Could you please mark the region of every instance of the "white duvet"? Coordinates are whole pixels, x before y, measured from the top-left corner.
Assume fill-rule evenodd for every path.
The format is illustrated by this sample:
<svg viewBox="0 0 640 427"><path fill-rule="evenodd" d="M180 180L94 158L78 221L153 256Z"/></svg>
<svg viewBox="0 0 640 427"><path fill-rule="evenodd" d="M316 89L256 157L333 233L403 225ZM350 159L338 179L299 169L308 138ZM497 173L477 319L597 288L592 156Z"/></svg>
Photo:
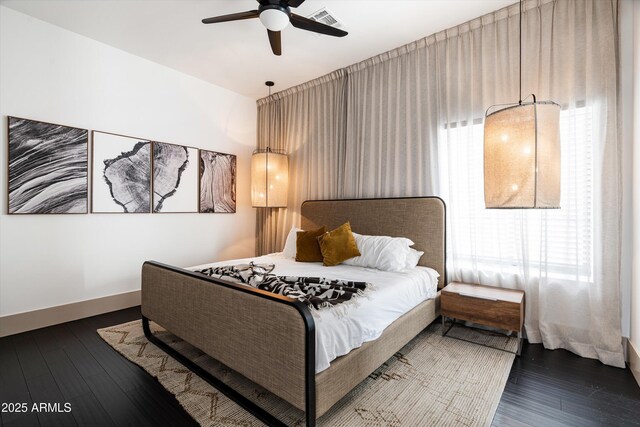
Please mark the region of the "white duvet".
<svg viewBox="0 0 640 427"><path fill-rule="evenodd" d="M400 272L387 272L369 268L345 265L325 267L320 263L301 263L277 253L260 257L232 260L191 267L187 269L196 270L216 266L240 264L251 261L261 264L276 264L272 274L330 278L369 282L375 285L374 290L357 299L355 304L345 304L346 315L330 309L316 310L311 311L316 323L316 374L330 367L331 361L359 347L364 343L378 338L388 326L401 316L425 300L436 298L438 273L434 270L426 267L418 267Z"/></svg>

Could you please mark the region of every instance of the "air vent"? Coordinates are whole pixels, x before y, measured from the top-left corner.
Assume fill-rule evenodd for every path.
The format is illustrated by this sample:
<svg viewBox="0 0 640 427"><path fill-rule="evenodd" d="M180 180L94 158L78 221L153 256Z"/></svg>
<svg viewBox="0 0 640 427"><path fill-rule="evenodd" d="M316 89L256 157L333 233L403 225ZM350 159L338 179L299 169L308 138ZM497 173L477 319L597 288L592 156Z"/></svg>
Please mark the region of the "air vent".
<svg viewBox="0 0 640 427"><path fill-rule="evenodd" d="M306 17L308 18L333 27L342 29L343 25L325 6L317 11Z"/></svg>

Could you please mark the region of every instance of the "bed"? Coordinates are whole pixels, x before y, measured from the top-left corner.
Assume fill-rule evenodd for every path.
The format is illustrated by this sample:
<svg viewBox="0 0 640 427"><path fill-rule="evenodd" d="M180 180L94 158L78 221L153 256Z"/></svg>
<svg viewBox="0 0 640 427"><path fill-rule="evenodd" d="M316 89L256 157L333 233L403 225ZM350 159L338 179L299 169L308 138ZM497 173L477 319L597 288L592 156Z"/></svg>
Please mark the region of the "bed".
<svg viewBox="0 0 640 427"><path fill-rule="evenodd" d="M329 366L316 373L316 323L310 309L299 301L253 288L224 281L188 270L147 260L142 267L142 317L145 336L268 425L284 425L254 403L209 374L151 334L149 324L151 320L247 378L305 412L306 424L310 426L338 401L439 316L439 294L420 303L386 327L380 336L331 361ZM439 290L446 285L445 232L445 204L437 197L407 198L306 201L301 207L301 228L311 229L326 225L330 230L349 220L354 232L367 235L384 235L409 238L415 242L414 248L425 252L418 265L436 270Z"/></svg>

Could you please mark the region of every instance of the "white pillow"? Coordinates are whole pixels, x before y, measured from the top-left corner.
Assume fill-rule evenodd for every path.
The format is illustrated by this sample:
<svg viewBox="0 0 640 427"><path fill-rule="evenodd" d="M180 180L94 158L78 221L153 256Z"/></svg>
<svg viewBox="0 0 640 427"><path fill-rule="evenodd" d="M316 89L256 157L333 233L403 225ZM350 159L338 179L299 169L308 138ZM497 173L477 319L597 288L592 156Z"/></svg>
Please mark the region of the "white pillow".
<svg viewBox="0 0 640 427"><path fill-rule="evenodd" d="M296 227L292 227L287 237L283 251L283 255L286 257L295 259L297 250L297 232L303 230Z"/></svg>
<svg viewBox="0 0 640 427"><path fill-rule="evenodd" d="M412 248L408 248L408 252L406 258L406 263L405 267L408 268L415 268L418 264L419 261L421 257L424 253L423 251L418 251Z"/></svg>
<svg viewBox="0 0 640 427"><path fill-rule="evenodd" d="M407 259L409 252L409 247L415 243L408 238L397 238L386 236L376 236L360 235L353 232L359 252L360 250L361 256L351 258L343 262L343 264L365 267L374 268L385 271L397 272L406 269L408 263Z"/></svg>

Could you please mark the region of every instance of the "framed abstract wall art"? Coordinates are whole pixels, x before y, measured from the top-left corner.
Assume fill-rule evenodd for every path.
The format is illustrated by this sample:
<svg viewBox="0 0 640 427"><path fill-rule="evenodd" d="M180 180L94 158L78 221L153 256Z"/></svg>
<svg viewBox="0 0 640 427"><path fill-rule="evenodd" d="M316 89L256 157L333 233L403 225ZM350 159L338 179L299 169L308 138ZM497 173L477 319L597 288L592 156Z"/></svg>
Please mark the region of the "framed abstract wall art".
<svg viewBox="0 0 640 427"><path fill-rule="evenodd" d="M92 160L92 213L151 213L151 141L103 132L93 131L92 136L93 143Z"/></svg>
<svg viewBox="0 0 640 427"><path fill-rule="evenodd" d="M8 117L8 214L80 214L87 213L88 187L88 130L16 117Z"/></svg>
<svg viewBox="0 0 640 427"><path fill-rule="evenodd" d="M236 213L236 155L220 153L206 150L199 150L200 154L199 163L200 163L199 172L199 212L204 213Z"/></svg>
<svg viewBox="0 0 640 427"><path fill-rule="evenodd" d="M189 147L159 142L153 142L152 148L152 201L154 213L198 213L198 149Z"/></svg>

